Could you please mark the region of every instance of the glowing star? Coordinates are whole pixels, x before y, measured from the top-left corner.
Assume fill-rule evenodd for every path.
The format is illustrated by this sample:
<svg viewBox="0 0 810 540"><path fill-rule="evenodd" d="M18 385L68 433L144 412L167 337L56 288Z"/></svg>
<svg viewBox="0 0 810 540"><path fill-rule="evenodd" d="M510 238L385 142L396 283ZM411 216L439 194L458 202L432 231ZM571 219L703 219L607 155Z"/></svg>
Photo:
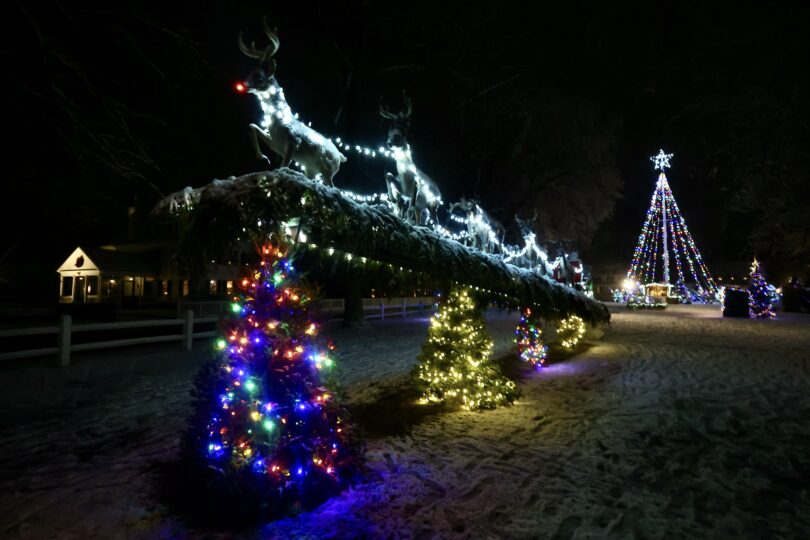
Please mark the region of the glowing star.
<svg viewBox="0 0 810 540"><path fill-rule="evenodd" d="M654 169L663 171L667 168L671 168L670 160L675 154L665 154L663 150L659 148L659 152L656 156L651 156L650 159L654 164Z"/></svg>

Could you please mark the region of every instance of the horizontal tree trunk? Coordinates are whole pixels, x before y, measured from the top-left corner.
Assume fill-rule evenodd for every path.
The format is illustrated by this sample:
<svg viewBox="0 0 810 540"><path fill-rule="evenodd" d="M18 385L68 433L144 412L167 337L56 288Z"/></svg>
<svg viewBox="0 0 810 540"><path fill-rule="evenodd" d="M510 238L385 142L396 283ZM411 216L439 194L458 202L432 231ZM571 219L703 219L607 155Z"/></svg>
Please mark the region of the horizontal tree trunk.
<svg viewBox="0 0 810 540"><path fill-rule="evenodd" d="M533 270L522 268L503 262L499 257L474 250L424 227L415 226L400 219L385 206L359 203L343 196L339 190L310 180L298 172L285 168L267 172L259 172L225 180L217 180L190 193L186 190L170 196L156 207L155 213L187 209L191 211L195 232L210 238L225 234L234 237L247 232L261 232L270 223L278 224L294 218L301 218L307 231L308 241L324 248L332 247L351 254L433 275L476 287L484 291L504 294L516 300L520 305L531 306L544 318L558 319L575 313L591 324L609 321L610 315L605 305L569 287L559 284Z"/></svg>

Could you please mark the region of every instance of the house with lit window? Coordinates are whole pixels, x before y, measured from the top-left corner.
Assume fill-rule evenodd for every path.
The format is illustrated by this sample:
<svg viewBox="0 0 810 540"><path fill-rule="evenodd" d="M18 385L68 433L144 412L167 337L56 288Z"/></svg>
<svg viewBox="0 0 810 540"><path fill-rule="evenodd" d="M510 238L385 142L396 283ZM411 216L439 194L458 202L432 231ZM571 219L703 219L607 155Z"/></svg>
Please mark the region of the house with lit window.
<svg viewBox="0 0 810 540"><path fill-rule="evenodd" d="M135 305L165 302L174 302L190 294L188 276L177 273L176 264L166 246L145 244L105 245L99 248L89 248L77 247L57 270L59 277L59 303L112 303L122 305ZM207 293L214 298L232 293L234 280L239 278L239 255L235 254L235 260L221 261L212 260L204 267L207 285Z"/></svg>
<svg viewBox="0 0 810 540"><path fill-rule="evenodd" d="M157 269L151 265L139 254L108 250L77 247L57 270L60 280L59 288L60 294L59 299L61 303L81 303L116 302L125 298L138 298L155 295L158 288Z"/></svg>

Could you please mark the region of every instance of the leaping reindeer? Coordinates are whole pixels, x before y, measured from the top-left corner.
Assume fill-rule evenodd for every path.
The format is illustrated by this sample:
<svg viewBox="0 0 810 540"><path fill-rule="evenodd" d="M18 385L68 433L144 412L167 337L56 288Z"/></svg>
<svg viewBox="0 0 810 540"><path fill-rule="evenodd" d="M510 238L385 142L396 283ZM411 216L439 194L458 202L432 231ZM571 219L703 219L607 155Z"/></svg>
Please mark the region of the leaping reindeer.
<svg viewBox="0 0 810 540"><path fill-rule="evenodd" d="M258 97L263 113L262 127L250 124L253 148L258 159L267 159L260 150L259 140L274 153L281 157L281 167L287 167L293 160L300 165L305 175L312 179L320 179L333 186L333 178L342 163L347 159L330 140L297 119L287 103L282 89L274 77L276 64L273 58L279 47L279 40L275 31L269 28L265 17L261 23L270 43L264 50L256 49L254 43L247 47L240 33L238 42L240 50L247 56L258 60L258 65L249 75L245 81L237 84L237 91L248 92Z"/></svg>
<svg viewBox="0 0 810 540"><path fill-rule="evenodd" d="M449 209L451 212L458 208L465 213L465 220L467 228L467 237L470 241L472 246L486 253L495 252L498 247L502 246L505 229L500 223L492 218L480 207L475 200L470 200L462 197L459 202L453 203Z"/></svg>
<svg viewBox="0 0 810 540"><path fill-rule="evenodd" d="M396 178L390 173L385 174L389 197L397 202L401 213L406 219L410 219L418 225L427 224L426 213L434 224L438 224L437 209L443 203L438 185L428 176L416 167L413 161L411 150L406 138L412 109L411 100L403 93L405 109L396 114L391 113L384 106L380 106L379 112L382 117L390 122L386 144L391 150L396 163L397 173Z"/></svg>
<svg viewBox="0 0 810 540"><path fill-rule="evenodd" d="M538 246L536 240L536 235L532 229L537 217L536 211L531 219L522 219L516 215L514 219L518 225L524 242L524 246L522 250L508 255L503 261L539 270L542 275L546 275L549 273L548 262L548 257L545 251Z"/></svg>

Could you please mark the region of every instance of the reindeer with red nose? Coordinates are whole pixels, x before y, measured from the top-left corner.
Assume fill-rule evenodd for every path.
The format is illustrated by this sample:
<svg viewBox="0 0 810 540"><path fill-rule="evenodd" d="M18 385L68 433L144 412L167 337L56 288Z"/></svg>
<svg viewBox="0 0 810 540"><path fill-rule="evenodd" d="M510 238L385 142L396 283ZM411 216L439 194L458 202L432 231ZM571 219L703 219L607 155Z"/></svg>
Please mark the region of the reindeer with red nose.
<svg viewBox="0 0 810 540"><path fill-rule="evenodd" d="M286 167L293 161L297 163L307 177L333 185L333 178L346 158L329 139L302 122L292 112L274 75L276 67L274 56L277 52L280 44L276 31L269 28L265 17L261 24L270 43L264 50L257 49L253 43L248 47L240 34L238 43L240 50L248 57L258 60L258 65L249 75L246 80L236 85L237 91L251 93L258 98L263 114L262 126L251 124L251 139L257 158L268 160L262 153L259 145L260 141L274 153L281 157L281 167Z"/></svg>

